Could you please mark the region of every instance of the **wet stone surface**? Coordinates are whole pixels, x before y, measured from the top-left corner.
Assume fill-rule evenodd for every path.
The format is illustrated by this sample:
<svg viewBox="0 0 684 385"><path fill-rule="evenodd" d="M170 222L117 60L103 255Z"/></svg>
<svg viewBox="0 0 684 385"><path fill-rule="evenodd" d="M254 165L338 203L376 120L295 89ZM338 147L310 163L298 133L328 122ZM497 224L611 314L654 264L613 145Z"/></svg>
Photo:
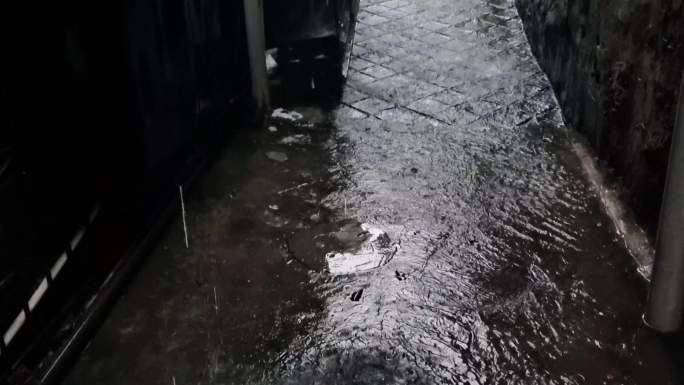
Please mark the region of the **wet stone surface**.
<svg viewBox="0 0 684 385"><path fill-rule="evenodd" d="M628 255L601 212L597 196L583 176L548 82L533 59L513 4L505 1L392 0L362 2L352 67L340 104L331 107L288 100L262 131L246 133L233 144L186 200L190 247L185 249L182 222L175 223L119 302L64 383L71 384L677 384L682 380L669 347L640 326L643 294Z"/></svg>

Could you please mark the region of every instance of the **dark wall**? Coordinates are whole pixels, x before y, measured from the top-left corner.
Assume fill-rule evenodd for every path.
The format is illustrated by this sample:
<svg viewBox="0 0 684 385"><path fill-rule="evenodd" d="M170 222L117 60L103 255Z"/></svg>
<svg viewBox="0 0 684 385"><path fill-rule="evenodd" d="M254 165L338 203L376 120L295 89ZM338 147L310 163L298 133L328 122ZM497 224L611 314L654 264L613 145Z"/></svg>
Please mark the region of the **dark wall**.
<svg viewBox="0 0 684 385"><path fill-rule="evenodd" d="M46 3L14 2L3 7L3 114L0 136L0 338L62 252L97 203L101 209L99 217L112 221L100 227L113 231L105 236L89 230L85 236L117 243L97 249L121 250L120 254L95 252L80 257L75 249L63 273L49 286L49 301L44 299L16 338L8 347L0 343L0 377L41 335L43 327L63 315L66 308L80 306L74 296L87 298L89 288L97 288L133 239L151 225L165 200L175 193L189 169L204 159L236 127L244 94L248 91L242 2L211 0L145 0L105 1L70 0Z"/></svg>
<svg viewBox="0 0 684 385"><path fill-rule="evenodd" d="M627 196L638 218L651 234L655 233L666 169L680 81L684 64L684 2L680 0L516 0L533 51L553 84L568 123L587 136L601 158L606 161L626 188Z"/></svg>

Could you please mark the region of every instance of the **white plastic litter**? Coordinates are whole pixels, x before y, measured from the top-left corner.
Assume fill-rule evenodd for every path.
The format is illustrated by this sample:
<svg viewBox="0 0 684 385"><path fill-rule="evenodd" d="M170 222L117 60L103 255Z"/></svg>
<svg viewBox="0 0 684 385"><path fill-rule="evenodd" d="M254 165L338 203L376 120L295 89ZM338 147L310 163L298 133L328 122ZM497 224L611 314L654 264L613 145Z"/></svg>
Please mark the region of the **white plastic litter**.
<svg viewBox="0 0 684 385"><path fill-rule="evenodd" d="M303 118L303 115L295 111L288 111L282 108L278 108L273 111L271 117L277 119L282 119L291 121L295 121L299 120Z"/></svg>
<svg viewBox="0 0 684 385"><path fill-rule="evenodd" d="M301 134L296 134L291 136L283 137L279 142L279 144L290 145L296 145L307 144L311 142L311 138L307 135Z"/></svg>
<svg viewBox="0 0 684 385"><path fill-rule="evenodd" d="M334 275L344 275L362 272L378 268L389 262L400 247L396 244L388 244L389 238L386 232L376 227L366 224L361 224L361 228L365 231L369 233L369 236L357 251L349 252L337 252L329 253L325 256L329 272Z"/></svg>

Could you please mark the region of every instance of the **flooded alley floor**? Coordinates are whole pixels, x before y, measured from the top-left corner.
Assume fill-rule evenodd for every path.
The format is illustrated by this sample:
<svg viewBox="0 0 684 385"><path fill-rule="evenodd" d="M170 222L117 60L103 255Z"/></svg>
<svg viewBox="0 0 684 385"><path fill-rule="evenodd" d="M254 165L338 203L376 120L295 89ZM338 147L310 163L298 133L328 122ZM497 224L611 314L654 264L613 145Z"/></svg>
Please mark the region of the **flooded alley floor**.
<svg viewBox="0 0 684 385"><path fill-rule="evenodd" d="M361 4L351 69L340 103L333 106L294 98L278 106L265 130L243 132L185 198L188 248L181 214L124 293L64 384L551 384L681 384L678 363L661 340L640 325L644 294L630 257L606 216L572 149L573 135L566 129L551 88L532 56L513 3L503 0L365 0Z"/></svg>

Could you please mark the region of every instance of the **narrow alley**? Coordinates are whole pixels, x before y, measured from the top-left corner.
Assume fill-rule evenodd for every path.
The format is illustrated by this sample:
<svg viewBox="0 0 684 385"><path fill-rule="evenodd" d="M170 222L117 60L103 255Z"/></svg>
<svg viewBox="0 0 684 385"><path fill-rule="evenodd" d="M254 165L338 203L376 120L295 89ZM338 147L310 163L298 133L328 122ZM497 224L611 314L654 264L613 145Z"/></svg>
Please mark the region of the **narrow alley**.
<svg viewBox="0 0 684 385"><path fill-rule="evenodd" d="M530 50L521 21L511 0L363 0L359 14L350 72L339 104L314 89L302 97L274 96L274 111L265 130L243 130L207 174L184 196L184 209L141 268L63 383L68 384L404 384L682 384L681 365L657 336L642 329L644 289L630 256L602 209L596 189L589 183L572 148L577 136L566 127L551 86Z"/></svg>

